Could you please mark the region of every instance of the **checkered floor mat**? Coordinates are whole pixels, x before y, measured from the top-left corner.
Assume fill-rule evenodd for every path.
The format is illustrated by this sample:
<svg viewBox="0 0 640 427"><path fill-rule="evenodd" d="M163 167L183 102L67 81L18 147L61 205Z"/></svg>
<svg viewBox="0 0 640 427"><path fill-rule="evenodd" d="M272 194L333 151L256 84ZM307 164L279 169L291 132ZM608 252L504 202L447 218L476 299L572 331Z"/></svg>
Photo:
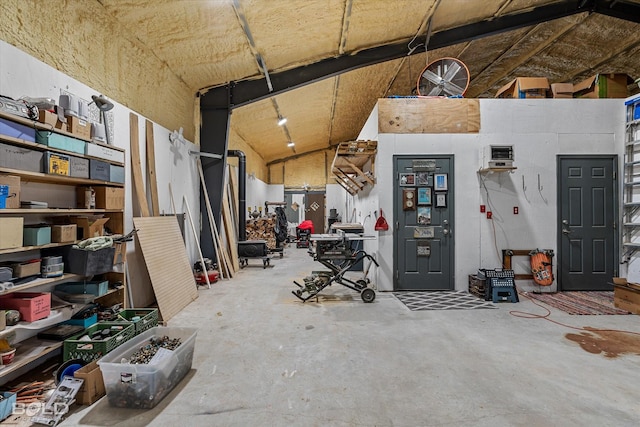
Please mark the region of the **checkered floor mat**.
<svg viewBox="0 0 640 427"><path fill-rule="evenodd" d="M424 291L416 292L411 291L407 292L395 292L394 295L412 311L427 310L445 310L468 309L492 309L498 307L491 302L483 300L463 291Z"/></svg>

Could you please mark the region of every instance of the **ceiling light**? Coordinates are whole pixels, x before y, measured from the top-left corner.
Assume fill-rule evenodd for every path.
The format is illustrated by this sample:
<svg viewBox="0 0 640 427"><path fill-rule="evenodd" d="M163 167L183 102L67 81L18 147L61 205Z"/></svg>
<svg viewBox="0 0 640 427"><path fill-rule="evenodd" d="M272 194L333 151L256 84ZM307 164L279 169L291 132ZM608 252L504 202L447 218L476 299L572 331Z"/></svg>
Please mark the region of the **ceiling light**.
<svg viewBox="0 0 640 427"><path fill-rule="evenodd" d="M294 147L295 145L295 143L291 141L286 145L289 147Z"/></svg>
<svg viewBox="0 0 640 427"><path fill-rule="evenodd" d="M278 123L279 126L283 126L287 121L287 118L283 117L280 117Z"/></svg>

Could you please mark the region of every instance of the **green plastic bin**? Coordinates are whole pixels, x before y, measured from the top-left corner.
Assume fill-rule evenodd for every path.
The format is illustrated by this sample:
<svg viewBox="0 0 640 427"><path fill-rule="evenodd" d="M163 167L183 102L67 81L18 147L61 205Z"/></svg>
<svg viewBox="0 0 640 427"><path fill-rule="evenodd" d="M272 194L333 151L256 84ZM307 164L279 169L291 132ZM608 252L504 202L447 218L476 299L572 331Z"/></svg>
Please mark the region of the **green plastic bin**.
<svg viewBox="0 0 640 427"><path fill-rule="evenodd" d="M86 329L83 333L79 334L64 341L63 348L63 360L66 361L72 359L81 359L88 362L98 359L124 343L130 339L135 335L135 330L133 324L124 322L106 322L95 324ZM80 338L86 334L90 335L99 330L111 328L113 325L122 328L118 333L111 335L107 340L99 340L81 341Z"/></svg>

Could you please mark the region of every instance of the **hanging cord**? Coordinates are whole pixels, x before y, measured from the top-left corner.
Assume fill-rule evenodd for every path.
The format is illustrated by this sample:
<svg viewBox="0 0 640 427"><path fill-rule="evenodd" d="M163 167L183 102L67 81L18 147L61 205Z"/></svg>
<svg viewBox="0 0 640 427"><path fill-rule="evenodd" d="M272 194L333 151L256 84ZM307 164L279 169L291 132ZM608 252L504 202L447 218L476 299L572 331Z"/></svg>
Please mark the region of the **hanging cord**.
<svg viewBox="0 0 640 427"><path fill-rule="evenodd" d="M540 307L546 311L546 313L541 315L533 313L514 310L509 311L509 314L515 317L530 319L543 319L555 324L574 330L590 332L617 332L631 334L640 336L640 332L634 332L625 330L613 329L603 329L571 326L561 322L554 320L550 318L551 312L548 308L544 306L529 296L525 293L518 293L527 298L534 304Z"/></svg>
<svg viewBox="0 0 640 427"><path fill-rule="evenodd" d="M504 265L502 257L498 248L497 239L497 234L495 224L495 220L492 215L491 221L493 232L493 236L494 248L496 252L497 257L503 269L504 269ZM485 178L480 175L480 182L486 193L487 207L491 212L498 212L494 211L492 202L491 201L489 191L487 187L485 182Z"/></svg>

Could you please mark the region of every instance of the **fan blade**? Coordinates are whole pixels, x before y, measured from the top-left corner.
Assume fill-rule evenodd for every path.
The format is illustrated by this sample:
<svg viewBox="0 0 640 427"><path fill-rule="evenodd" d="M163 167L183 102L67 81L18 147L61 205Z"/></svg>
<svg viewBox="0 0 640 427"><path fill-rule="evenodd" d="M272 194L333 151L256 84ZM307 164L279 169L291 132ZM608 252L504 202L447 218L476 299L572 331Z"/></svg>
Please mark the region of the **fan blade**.
<svg viewBox="0 0 640 427"><path fill-rule="evenodd" d="M444 81L449 82L454 79L454 78L462 67L457 63L456 62L452 62L444 74L442 78Z"/></svg>
<svg viewBox="0 0 640 427"><path fill-rule="evenodd" d="M439 85L442 80L442 78L431 70L428 69L423 72L422 77L423 77L427 80L435 85Z"/></svg>
<svg viewBox="0 0 640 427"><path fill-rule="evenodd" d="M451 82L445 82L444 87L445 92L449 93L451 95L459 95L463 94L464 90L465 89Z"/></svg>
<svg viewBox="0 0 640 427"><path fill-rule="evenodd" d="M428 96L438 96L442 93L443 89L443 87L439 85L436 85L431 89L427 95Z"/></svg>

